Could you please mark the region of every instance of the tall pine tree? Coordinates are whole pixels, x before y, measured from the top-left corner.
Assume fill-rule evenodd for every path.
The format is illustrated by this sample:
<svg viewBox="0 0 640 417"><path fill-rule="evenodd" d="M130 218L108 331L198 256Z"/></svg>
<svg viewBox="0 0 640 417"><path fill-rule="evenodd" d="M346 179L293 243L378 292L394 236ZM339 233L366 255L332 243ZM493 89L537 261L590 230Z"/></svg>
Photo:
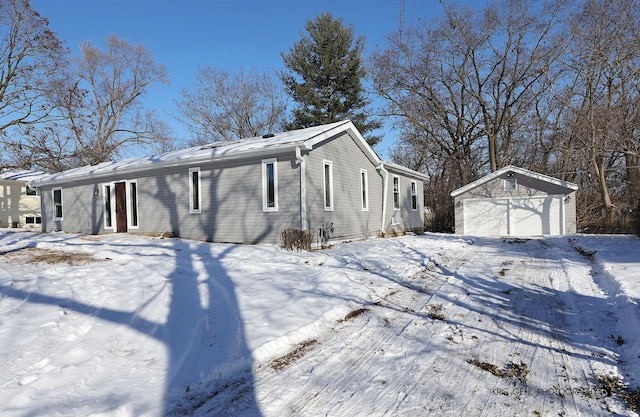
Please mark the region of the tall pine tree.
<svg viewBox="0 0 640 417"><path fill-rule="evenodd" d="M368 118L365 108L370 104L365 95L362 83L365 72L362 60L365 38L361 37L354 40L353 26L345 27L341 19L334 19L331 13L318 15L313 21L308 21L306 25L307 36L303 35L286 54L281 53L286 69L282 74L282 80L288 93L299 106L292 111L292 121L286 126L290 129L303 128L350 119L371 146L380 141L380 137L365 134L381 127L381 122Z"/></svg>

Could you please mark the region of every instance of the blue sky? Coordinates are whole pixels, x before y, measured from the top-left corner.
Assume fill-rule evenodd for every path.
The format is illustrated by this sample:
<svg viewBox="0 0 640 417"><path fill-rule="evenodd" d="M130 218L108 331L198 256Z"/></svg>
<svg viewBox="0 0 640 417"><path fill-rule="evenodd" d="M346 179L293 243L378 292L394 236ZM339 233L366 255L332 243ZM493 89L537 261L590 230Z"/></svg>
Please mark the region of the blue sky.
<svg viewBox="0 0 640 417"><path fill-rule="evenodd" d="M186 139L187 133L171 116L174 111L174 101L179 98L182 90L193 86L198 66L207 66L234 72L241 66L246 70L269 70L283 68L280 52L286 52L301 36L307 21L324 12L331 12L334 17L342 18L345 25L353 24L356 36L364 35L367 39L367 52L385 44L385 36L397 30L401 16L401 4L404 4L404 19L408 25L420 19L430 19L442 11L441 0L335 0L108 0L32 0L32 6L50 21L50 26L67 45L74 55L78 55L80 42L89 41L102 48L104 39L112 33L134 44L142 43L148 47L157 62L167 67L171 81L171 86L156 85L145 98L144 107L156 109L159 116L169 124L179 136ZM394 143L393 132L388 132L383 143L375 148L382 157L386 157L386 149Z"/></svg>

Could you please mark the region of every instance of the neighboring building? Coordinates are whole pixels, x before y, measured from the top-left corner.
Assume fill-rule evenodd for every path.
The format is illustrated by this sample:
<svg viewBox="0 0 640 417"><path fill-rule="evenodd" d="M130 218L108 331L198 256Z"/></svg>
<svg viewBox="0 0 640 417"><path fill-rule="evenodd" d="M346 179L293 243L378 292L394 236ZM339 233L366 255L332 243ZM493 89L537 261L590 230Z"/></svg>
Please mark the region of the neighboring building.
<svg viewBox="0 0 640 417"><path fill-rule="evenodd" d="M577 185L518 167L507 166L452 192L455 209L455 230L457 234L484 236L501 236L512 235L517 236L564 235L576 233L576 197Z"/></svg>
<svg viewBox="0 0 640 417"><path fill-rule="evenodd" d="M41 219L40 210L41 203L39 193L33 188L27 187L27 182L45 175L41 172L25 171L20 171L8 171L0 174L0 228L36 227L40 228Z"/></svg>
<svg viewBox="0 0 640 417"><path fill-rule="evenodd" d="M119 232L148 233L172 232L177 237L218 242L253 243L280 243L280 231L290 228L300 228L311 231L319 238L345 239L423 231L423 174L379 159L350 120L336 123L240 141L216 143L167 153L160 156L130 159L74 169L44 177L34 182L42 194L42 231L60 231L96 234Z"/></svg>

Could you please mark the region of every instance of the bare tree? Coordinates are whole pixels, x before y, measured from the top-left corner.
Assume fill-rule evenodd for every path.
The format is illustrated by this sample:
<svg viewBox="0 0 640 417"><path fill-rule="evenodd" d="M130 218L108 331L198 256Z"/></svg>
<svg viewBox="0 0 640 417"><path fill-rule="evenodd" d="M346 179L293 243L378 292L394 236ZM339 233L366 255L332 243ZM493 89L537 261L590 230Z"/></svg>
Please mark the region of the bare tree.
<svg viewBox="0 0 640 417"><path fill-rule="evenodd" d="M106 41L106 51L102 51L89 42L81 44L81 58L77 61L75 69L75 88L58 96L58 104L75 141L74 155L82 164L98 164L125 153L131 146L163 146L166 138L157 136L152 127L157 125L152 113L141 109L140 98L154 83L169 83L165 66L156 64L149 50L144 45L132 45L112 34Z"/></svg>
<svg viewBox="0 0 640 417"><path fill-rule="evenodd" d="M58 87L59 82L65 71L67 51L63 44L48 27L48 21L31 8L28 0L0 0L0 143L5 147L14 142L10 137L9 130L21 126L30 126L49 120L53 107L49 99L51 90ZM6 159L6 154L10 152L6 148L1 158ZM17 163L13 159L12 166Z"/></svg>
<svg viewBox="0 0 640 417"><path fill-rule="evenodd" d="M192 145L218 141L228 141L259 136L264 134L273 133L283 126L286 101L275 76L268 73L260 73L256 71L245 72L242 67L235 75L208 67L202 67L196 76L196 87L183 90L181 100L176 102L179 114L178 119L188 127L193 135Z"/></svg>
<svg viewBox="0 0 640 417"><path fill-rule="evenodd" d="M535 136L532 132L535 122L541 134L549 128L539 122L545 117L540 112L548 110L541 100L553 85L558 69L558 59L566 43L558 42L562 29L562 13L566 8L565 2L555 2L542 10L531 0L506 0L488 4L482 11L444 4L444 17L410 27L405 27L388 37L389 47L373 54L370 69L373 87L387 100L387 115L395 117L401 132L398 152L420 155L425 166L419 167L441 183L443 178L453 177L453 181L446 181L449 189L439 189L434 201L449 201L448 194L452 189L466 184L488 170L494 171L508 164L521 162ZM436 213L446 217L448 213Z"/></svg>
<svg viewBox="0 0 640 417"><path fill-rule="evenodd" d="M637 185L638 140L640 129L636 123L639 119L640 51L640 7L635 0L586 0L570 23L573 36L572 48L566 56L566 64L573 75L571 103L574 117L570 133L578 140L579 148L575 151L583 153L586 161L585 171L594 179L593 183L600 197L600 206L606 214L605 221L610 222L614 205L610 186L620 187L621 173L625 172L625 164L632 164L626 168L628 180Z"/></svg>

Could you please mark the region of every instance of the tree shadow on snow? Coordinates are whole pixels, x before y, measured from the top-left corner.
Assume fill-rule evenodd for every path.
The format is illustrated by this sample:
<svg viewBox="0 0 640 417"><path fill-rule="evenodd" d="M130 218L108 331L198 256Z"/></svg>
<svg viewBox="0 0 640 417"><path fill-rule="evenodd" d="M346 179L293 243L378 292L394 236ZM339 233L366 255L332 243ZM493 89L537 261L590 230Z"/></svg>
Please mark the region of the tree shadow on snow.
<svg viewBox="0 0 640 417"><path fill-rule="evenodd" d="M234 249L235 245L228 245L219 253L212 253L212 245L202 242L191 242L174 239L163 241L162 250L175 253L175 267L165 277L170 288L169 312L164 323L153 322L138 315L143 306L138 305L133 311L99 307L70 298L60 297L17 289L9 285L0 285L0 295L30 303L50 305L127 327L164 344L167 352L167 359L162 411L165 416L190 415L196 412L203 415L234 416L241 411L253 416L261 416L254 396L251 353L247 345L234 285L221 262ZM230 409L207 410L206 402L221 392L211 387L224 382L226 376L242 374L243 395L226 402ZM155 245L109 243L99 242L83 242L84 245L108 246L109 250L126 255L134 246L139 250L138 256L158 256ZM115 402L123 405L131 400L130 393L109 393L110 400L104 403L102 412L108 412ZM74 409L76 404L56 404L57 409ZM156 265L171 265L165 254ZM61 238L57 243L63 242L67 238Z"/></svg>
<svg viewBox="0 0 640 417"><path fill-rule="evenodd" d="M445 274L457 278L461 292L466 292L467 298L453 297L448 294L438 293L437 297L465 309L479 321L491 320L492 325L480 324L476 327L469 325L469 320L463 322L447 316L447 322L465 327L475 332L489 334L492 340L521 344L615 367L629 359L614 337L621 325L617 322L625 320L625 315L621 313L633 309L633 301L615 292L603 291L602 297L583 294L579 286L592 281L598 285L597 275L601 273L600 268L577 251L567 250L566 238L553 238L522 240L482 238L475 238L474 244L492 248L505 260L500 268L494 271L480 270L472 267L451 269L439 266ZM585 268L590 272L584 282L566 283L553 280L567 280L566 271L548 267L547 260L556 262L564 268L568 264ZM571 283L579 288L567 287ZM583 293L594 288L583 289ZM628 347L635 351L635 347Z"/></svg>

